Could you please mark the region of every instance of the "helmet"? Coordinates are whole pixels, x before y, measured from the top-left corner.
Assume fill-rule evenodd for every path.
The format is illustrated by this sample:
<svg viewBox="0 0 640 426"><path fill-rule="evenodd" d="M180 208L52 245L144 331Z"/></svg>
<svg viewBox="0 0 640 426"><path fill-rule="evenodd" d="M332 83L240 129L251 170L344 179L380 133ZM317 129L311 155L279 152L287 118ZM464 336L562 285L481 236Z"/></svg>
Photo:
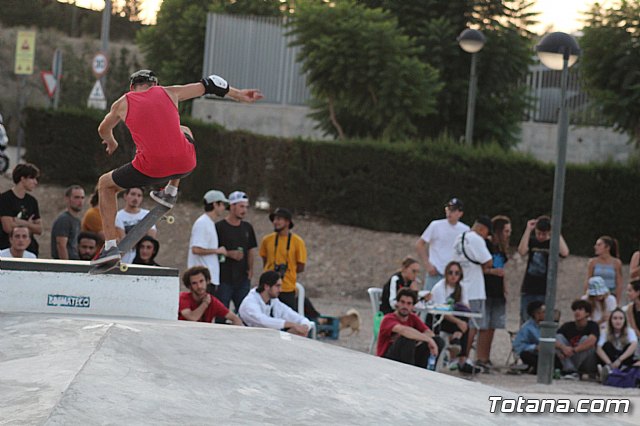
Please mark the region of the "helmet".
<svg viewBox="0 0 640 426"><path fill-rule="evenodd" d="M154 72L146 69L142 69L135 72L130 76L130 85L133 85L143 83L151 83L156 84L158 83L158 79Z"/></svg>

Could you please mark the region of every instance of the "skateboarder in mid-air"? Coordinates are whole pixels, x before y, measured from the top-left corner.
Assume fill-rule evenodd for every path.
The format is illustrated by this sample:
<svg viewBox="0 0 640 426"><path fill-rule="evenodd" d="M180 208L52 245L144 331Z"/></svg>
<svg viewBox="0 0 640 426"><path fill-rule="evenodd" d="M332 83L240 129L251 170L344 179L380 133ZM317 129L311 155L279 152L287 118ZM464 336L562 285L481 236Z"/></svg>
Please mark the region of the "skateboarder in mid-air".
<svg viewBox="0 0 640 426"><path fill-rule="evenodd" d="M200 82L183 85L163 87L158 85L158 79L151 70L139 70L130 76L130 91L114 102L111 108L99 126L98 131L110 156L117 148L118 144L113 135L113 129L122 119L130 131L136 146L136 153L133 161L101 176L98 184L100 209L105 237L105 246L98 259L93 260L91 265L113 264L119 262L121 256L117 246L115 220L117 205L117 193L127 188L168 184L164 189L150 192L151 197L160 204L171 209L177 200L177 192L180 179L188 175L196 166L196 159L193 135L187 127L181 126L177 103L207 94L211 94L221 97L226 96L238 101L252 103L262 98L260 91L253 89L234 89L221 77L214 75L204 78Z"/></svg>

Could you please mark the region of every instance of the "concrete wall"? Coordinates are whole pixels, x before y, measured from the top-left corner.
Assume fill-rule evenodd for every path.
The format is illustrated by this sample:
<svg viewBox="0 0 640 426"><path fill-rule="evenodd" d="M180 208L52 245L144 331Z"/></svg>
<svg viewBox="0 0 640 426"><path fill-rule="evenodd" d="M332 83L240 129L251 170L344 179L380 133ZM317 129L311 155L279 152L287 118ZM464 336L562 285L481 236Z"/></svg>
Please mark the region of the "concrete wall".
<svg viewBox="0 0 640 426"><path fill-rule="evenodd" d="M218 123L231 130L246 130L258 134L282 137L305 137L315 139L326 139L322 132L314 129L316 123L306 116L310 112L308 107L274 104L265 104L249 105L228 101L214 100L202 98L194 100L192 116L203 121Z"/></svg>
<svg viewBox="0 0 640 426"><path fill-rule="evenodd" d="M132 266L127 273L90 275L88 262L72 261L13 259L1 258L0 263L0 313L19 312L66 314L106 315L171 320L177 320L179 292L179 279L177 270L169 268L138 267Z"/></svg>
<svg viewBox="0 0 640 426"><path fill-rule="evenodd" d="M306 107L262 103L251 105L201 98L194 101L193 116L206 122L214 122L232 130L240 129L259 134L282 137L306 137L314 139L331 139L314 128L315 122L307 116L310 110ZM633 150L632 146L627 143L628 136L604 127L581 127L571 126L569 130L567 161L573 163L601 162L610 159L617 161L625 161ZM530 122L522 122L522 140L515 150L530 153L542 161L554 162L556 157L557 125L553 124Z"/></svg>
<svg viewBox="0 0 640 426"><path fill-rule="evenodd" d="M602 127L570 126L568 135L567 158L568 163L578 163L601 162L609 160L620 161L625 161L633 150L633 146L628 143L628 135L615 132L610 128ZM518 151L531 153L535 157L543 161L555 162L557 154L556 150L557 142L557 124L522 122L522 141L516 148Z"/></svg>

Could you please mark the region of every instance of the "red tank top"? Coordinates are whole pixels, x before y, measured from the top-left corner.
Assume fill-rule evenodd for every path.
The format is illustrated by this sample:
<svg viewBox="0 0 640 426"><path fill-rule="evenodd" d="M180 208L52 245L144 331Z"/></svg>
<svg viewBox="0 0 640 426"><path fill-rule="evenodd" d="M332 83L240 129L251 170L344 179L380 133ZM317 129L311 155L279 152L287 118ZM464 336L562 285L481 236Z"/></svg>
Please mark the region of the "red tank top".
<svg viewBox="0 0 640 426"><path fill-rule="evenodd" d="M132 164L137 170L146 175L154 178L170 176L189 172L195 168L196 164L195 146L187 140L180 128L180 119L177 108L163 87L155 86L143 92L130 92L126 94L128 109L125 122L132 135L136 148L136 153Z"/></svg>

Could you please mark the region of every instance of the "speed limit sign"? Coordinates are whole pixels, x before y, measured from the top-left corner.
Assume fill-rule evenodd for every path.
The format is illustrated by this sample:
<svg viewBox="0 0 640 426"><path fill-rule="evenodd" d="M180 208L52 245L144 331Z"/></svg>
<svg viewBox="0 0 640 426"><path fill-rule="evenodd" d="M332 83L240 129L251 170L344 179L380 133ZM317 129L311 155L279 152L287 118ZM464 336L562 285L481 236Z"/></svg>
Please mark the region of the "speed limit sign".
<svg viewBox="0 0 640 426"><path fill-rule="evenodd" d="M106 72L108 67L108 60L105 54L100 52L93 57L92 64L92 70L94 74L98 79L102 77Z"/></svg>

